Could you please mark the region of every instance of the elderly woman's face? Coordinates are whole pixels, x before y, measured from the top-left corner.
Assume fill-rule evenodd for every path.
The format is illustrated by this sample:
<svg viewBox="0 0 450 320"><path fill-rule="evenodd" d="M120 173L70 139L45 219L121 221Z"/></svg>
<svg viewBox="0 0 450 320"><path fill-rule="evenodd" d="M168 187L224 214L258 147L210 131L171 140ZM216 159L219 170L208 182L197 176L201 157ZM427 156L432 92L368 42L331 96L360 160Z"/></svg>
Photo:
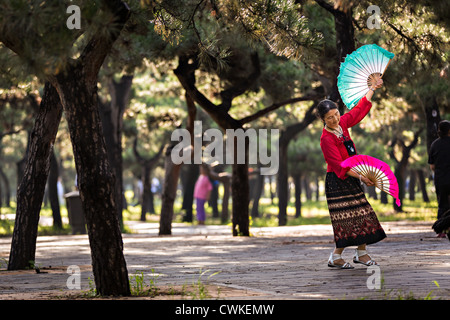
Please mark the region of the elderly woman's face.
<svg viewBox="0 0 450 320"><path fill-rule="evenodd" d="M338 109L332 109L326 113L324 117L325 124L326 124L328 128L334 129L338 129L340 118L340 113Z"/></svg>

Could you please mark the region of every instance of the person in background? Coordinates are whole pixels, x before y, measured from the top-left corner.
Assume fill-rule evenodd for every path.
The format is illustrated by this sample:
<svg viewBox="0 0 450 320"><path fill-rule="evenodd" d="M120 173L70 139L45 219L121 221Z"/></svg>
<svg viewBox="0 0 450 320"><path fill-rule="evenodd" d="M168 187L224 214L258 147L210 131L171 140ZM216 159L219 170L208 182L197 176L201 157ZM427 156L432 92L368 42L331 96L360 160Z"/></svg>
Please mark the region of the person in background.
<svg viewBox="0 0 450 320"><path fill-rule="evenodd" d="M196 201L197 219L199 225L205 225L206 215L204 205L209 199L212 188L213 188L208 176L208 169L206 164L200 164L200 175L196 182L194 189L194 197Z"/></svg>
<svg viewBox="0 0 450 320"><path fill-rule="evenodd" d="M439 123L438 130L439 138L434 141L431 145L429 153L429 158L428 162L432 171L434 172L434 180L438 204L438 210L437 219L442 218L444 213L450 209L450 121L444 120ZM439 233L438 238L445 238L445 233Z"/></svg>

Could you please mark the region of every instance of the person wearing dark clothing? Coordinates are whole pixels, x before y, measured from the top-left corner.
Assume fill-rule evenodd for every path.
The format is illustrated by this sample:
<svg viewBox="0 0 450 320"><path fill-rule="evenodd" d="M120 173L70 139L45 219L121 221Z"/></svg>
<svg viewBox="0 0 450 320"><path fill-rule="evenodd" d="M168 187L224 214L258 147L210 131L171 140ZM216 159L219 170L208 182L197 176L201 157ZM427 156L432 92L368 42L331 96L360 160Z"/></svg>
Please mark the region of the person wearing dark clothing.
<svg viewBox="0 0 450 320"><path fill-rule="evenodd" d="M429 158L428 162L432 171L434 171L434 180L438 203L438 213L437 217L438 219L442 218L444 213L450 209L450 121L444 120L439 123L438 135L440 136L431 145L429 153ZM445 234L440 233L438 237L445 237Z"/></svg>

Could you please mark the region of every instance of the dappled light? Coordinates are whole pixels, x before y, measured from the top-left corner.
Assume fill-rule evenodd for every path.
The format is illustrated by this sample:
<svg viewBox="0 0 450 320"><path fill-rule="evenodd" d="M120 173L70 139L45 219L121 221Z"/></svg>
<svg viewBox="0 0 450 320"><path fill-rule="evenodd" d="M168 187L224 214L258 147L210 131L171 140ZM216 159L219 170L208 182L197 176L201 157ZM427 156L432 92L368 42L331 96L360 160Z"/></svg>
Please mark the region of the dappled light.
<svg viewBox="0 0 450 320"><path fill-rule="evenodd" d="M448 254L450 234L450 95L449 69L450 9L446 1L250 0L188 0L184 1L114 0L63 0L2 0L0 4L0 299L194 299L279 300L308 299L449 299ZM177 304L170 316L266 312L262 305L209 309Z"/></svg>

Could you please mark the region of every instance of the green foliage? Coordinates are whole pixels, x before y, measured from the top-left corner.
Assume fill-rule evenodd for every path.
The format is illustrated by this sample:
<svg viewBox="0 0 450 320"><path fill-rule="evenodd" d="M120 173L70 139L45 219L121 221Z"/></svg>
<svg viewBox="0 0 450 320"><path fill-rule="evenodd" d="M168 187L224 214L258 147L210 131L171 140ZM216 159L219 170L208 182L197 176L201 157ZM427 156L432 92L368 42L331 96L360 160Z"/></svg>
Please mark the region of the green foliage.
<svg viewBox="0 0 450 320"><path fill-rule="evenodd" d="M299 10L299 5L290 0L260 1L235 0L231 1L216 1L212 3L205 1L184 1L183 6L179 6L179 2L170 0L155 2L143 1L155 14L154 22L156 31L171 44L178 44L186 39L181 31L191 30L198 42L202 61L215 60L219 67L225 66L223 60L230 56L229 46L222 44L223 31L242 35L251 43L264 42L271 52L291 58L299 59L303 54L306 48L313 49L321 39L321 35L310 31L307 26L307 20ZM208 21L208 28L204 25Z"/></svg>
<svg viewBox="0 0 450 320"><path fill-rule="evenodd" d="M156 285L156 281L159 275L155 275L154 269L151 270L152 274L149 277L149 284L146 283L143 271L136 271L134 275L129 276L130 278L130 284L131 294L134 296L150 296L154 297L154 296L158 295L158 289Z"/></svg>
<svg viewBox="0 0 450 320"><path fill-rule="evenodd" d="M211 271L209 270L202 271L200 268L200 273L196 281L193 281L192 285L194 289L188 294L191 296L193 300L199 300L210 299L211 297L208 288L203 282L202 277L208 273ZM211 274L207 276L207 281L212 277L215 275L219 274L221 272L216 272ZM220 292L218 292L219 296Z"/></svg>

